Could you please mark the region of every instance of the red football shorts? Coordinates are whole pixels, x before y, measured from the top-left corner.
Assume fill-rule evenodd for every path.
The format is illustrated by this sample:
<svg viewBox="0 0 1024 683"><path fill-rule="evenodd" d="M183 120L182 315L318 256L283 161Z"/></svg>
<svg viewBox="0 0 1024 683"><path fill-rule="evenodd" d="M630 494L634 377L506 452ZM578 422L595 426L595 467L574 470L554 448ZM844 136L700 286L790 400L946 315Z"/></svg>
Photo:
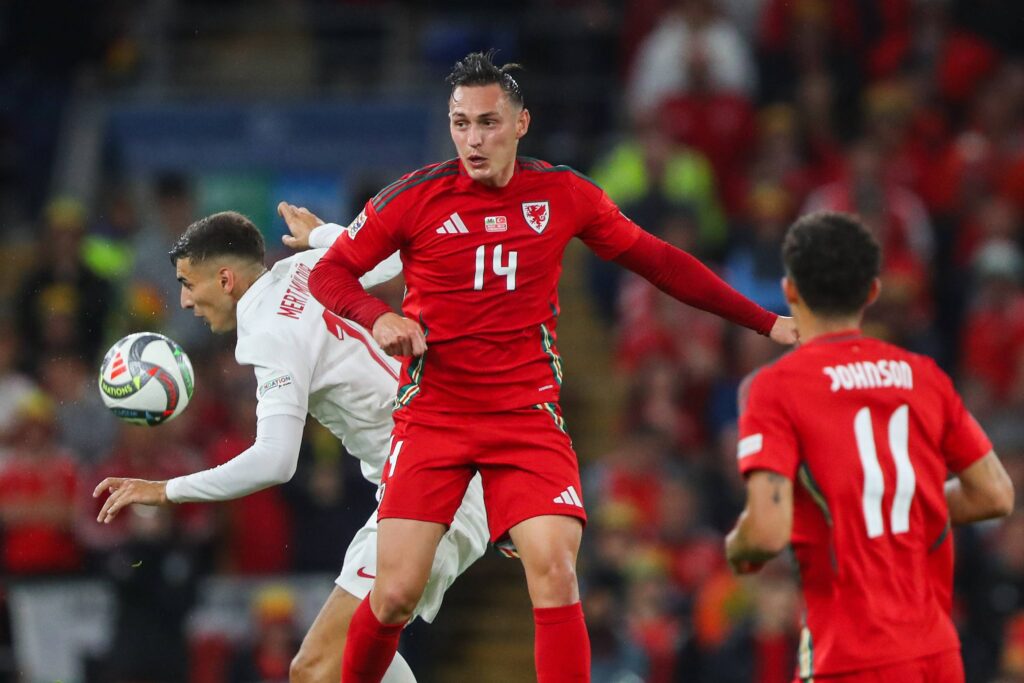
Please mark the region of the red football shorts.
<svg viewBox="0 0 1024 683"><path fill-rule="evenodd" d="M434 522L450 525L474 473L480 471L491 542L497 542L505 537L509 529L527 519L542 515L567 515L586 521L582 498L578 461L557 405L549 404L498 413L475 413L420 419L403 411L396 413L390 456L384 468L378 519L399 518Z"/></svg>
<svg viewBox="0 0 1024 683"><path fill-rule="evenodd" d="M796 679L795 683L814 680L823 683L921 683L964 683L964 671L959 649L947 651L924 657L877 668L830 676L817 676L807 679Z"/></svg>

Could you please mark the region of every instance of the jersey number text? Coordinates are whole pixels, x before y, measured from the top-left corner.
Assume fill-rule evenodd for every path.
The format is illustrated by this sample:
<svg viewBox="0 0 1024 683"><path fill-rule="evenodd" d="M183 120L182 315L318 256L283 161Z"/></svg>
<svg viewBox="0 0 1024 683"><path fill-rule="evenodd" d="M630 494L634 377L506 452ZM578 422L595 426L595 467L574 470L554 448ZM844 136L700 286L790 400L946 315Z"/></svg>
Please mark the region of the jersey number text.
<svg viewBox="0 0 1024 683"><path fill-rule="evenodd" d="M506 276L506 291L513 291L517 287L515 278L517 263L517 251L509 251L507 265L503 265L503 246L499 244L494 247L491 263L494 274L498 276ZM486 267L486 245L482 245L475 251L475 263L474 290L482 290L484 285L484 279Z"/></svg>
<svg viewBox="0 0 1024 683"><path fill-rule="evenodd" d="M871 413L868 407L863 407L857 412L854 422L854 430L858 452L864 475L862 506L869 538L881 536L885 532L882 510L882 501L885 484L876 449ZM908 452L909 406L905 404L895 410L888 421L888 433L889 449L896 467L896 489L890 515L890 529L893 534L906 533L909 529L909 514L916 486L916 477Z"/></svg>

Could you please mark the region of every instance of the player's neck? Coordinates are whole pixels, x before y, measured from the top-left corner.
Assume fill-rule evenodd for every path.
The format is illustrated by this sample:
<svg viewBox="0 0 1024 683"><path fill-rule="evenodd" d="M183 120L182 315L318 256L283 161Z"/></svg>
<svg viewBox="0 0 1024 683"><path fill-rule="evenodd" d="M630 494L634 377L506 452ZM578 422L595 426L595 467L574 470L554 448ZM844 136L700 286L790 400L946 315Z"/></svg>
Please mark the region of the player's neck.
<svg viewBox="0 0 1024 683"><path fill-rule="evenodd" d="M807 343L817 338L844 332L860 332L861 316L837 318L823 318L808 314L797 318L797 324L801 343Z"/></svg>
<svg viewBox="0 0 1024 683"><path fill-rule="evenodd" d="M269 271L261 265L260 266L244 272L239 279L238 284L233 292L236 301L241 299L244 295L258 279Z"/></svg>

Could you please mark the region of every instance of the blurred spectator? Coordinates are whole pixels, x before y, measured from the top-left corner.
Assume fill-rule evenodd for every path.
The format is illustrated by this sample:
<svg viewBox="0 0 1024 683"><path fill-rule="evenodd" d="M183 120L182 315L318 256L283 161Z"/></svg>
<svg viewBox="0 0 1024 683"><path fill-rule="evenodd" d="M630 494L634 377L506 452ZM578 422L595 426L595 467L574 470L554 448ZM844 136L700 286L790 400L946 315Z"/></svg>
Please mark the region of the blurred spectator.
<svg viewBox="0 0 1024 683"><path fill-rule="evenodd" d="M735 242L724 264L723 278L733 287L763 307L782 315L788 315L788 308L781 289L781 280L785 273L781 259L782 240L794 213L793 200L783 188L764 184L751 189L746 216L750 222L741 229L734 231Z"/></svg>
<svg viewBox="0 0 1024 683"><path fill-rule="evenodd" d="M155 296L160 300L158 320L161 324L161 331L187 349L203 348L209 341L209 333L189 310L180 307L180 285L176 280L168 254L175 241L197 217L191 185L187 177L174 173L159 175L152 189L156 207L156 214L146 228L138 232L134 240L134 266L132 272L132 289L136 288L147 297Z"/></svg>
<svg viewBox="0 0 1024 683"><path fill-rule="evenodd" d="M90 228L89 235L84 239L83 253L85 261L93 272L109 280L118 280L130 273L134 265L134 251L132 242L140 227L135 207L128 193L128 188L115 184L110 184L104 187L98 214L98 219Z"/></svg>
<svg viewBox="0 0 1024 683"><path fill-rule="evenodd" d="M615 144L592 170L592 178L621 207L623 212L648 231L667 239L673 237L664 233L681 220L688 221L693 229L691 248L703 254L716 253L723 247L727 236L725 220L716 194L714 173L707 159L698 151L672 143L656 120L648 118L634 125L634 134ZM589 261L591 289L603 314L611 320L623 273L621 268L591 255Z"/></svg>
<svg viewBox="0 0 1024 683"><path fill-rule="evenodd" d="M17 363L19 356L20 337L12 325L5 321L0 321L0 444L7 443L9 431L13 426L17 416L18 407L23 398L32 392L35 386L30 378L18 370Z"/></svg>
<svg viewBox="0 0 1024 683"><path fill-rule="evenodd" d="M115 598L114 632L107 658L106 676L112 683L175 682L184 680L188 665L185 619L195 599L196 586L202 564L197 556L196 547L181 530L172 508L162 507L133 506L125 515L119 543L102 555L101 574L114 586Z"/></svg>
<svg viewBox="0 0 1024 683"><path fill-rule="evenodd" d="M22 397L17 406L11 432L11 447L6 458L0 461L0 521L2 525L2 567L5 574L21 576L64 573L79 570L81 563L81 552L72 532L74 516L74 495L78 481L78 475L73 456L59 445L55 438L56 429L54 405L46 395L38 391L32 391Z"/></svg>
<svg viewBox="0 0 1024 683"><path fill-rule="evenodd" d="M291 660L298 651L302 638L302 631L296 622L296 612L295 597L286 586L268 586L259 590L253 598L252 613L252 632L233 659L228 679L229 683L286 683L289 679L289 671Z"/></svg>
<svg viewBox="0 0 1024 683"><path fill-rule="evenodd" d="M650 553L645 557L637 558L634 562L632 579L627 591L626 618L630 636L645 652L649 663L646 683L670 683L679 672L677 668L679 661L678 652L684 636L682 624L674 613L674 605L670 585L657 554Z"/></svg>
<svg viewBox="0 0 1024 683"><path fill-rule="evenodd" d="M755 75L749 49L733 24L718 11L715 0L675 0L652 31L641 43L631 70L630 82L627 86L627 101L633 118L643 118L656 112L666 98L700 89L716 93L736 93L742 96L752 96L755 85ZM701 84L694 83L695 64L699 64Z"/></svg>
<svg viewBox="0 0 1024 683"><path fill-rule="evenodd" d="M976 252L974 267L976 285L963 330L961 366L965 401L969 408L980 416L991 416L994 411L1014 413L1024 402L1024 256L1016 245L1003 239L993 239Z"/></svg>
<svg viewBox="0 0 1024 683"><path fill-rule="evenodd" d="M297 469L292 481L282 489L290 507L293 533L291 538L293 570L300 572L335 572L340 569L348 542L365 523L375 508L374 490L366 483L359 471L358 460L347 455L336 437L317 423L310 422L301 448Z"/></svg>
<svg viewBox="0 0 1024 683"><path fill-rule="evenodd" d="M88 362L97 360L105 342L105 323L114 303L114 291L111 285L89 269L82 256L82 243L85 227L85 209L75 200L63 198L51 201L44 213L44 225L37 244L38 248L36 266L22 281L17 298L19 305L19 326L24 342L23 353L28 367L34 368L43 353L62 353L79 356Z"/></svg>
<svg viewBox="0 0 1024 683"><path fill-rule="evenodd" d="M621 576L613 572L604 571L595 574L586 583L582 598L584 612L593 652L591 674L592 683L641 683L647 677L647 661L643 651L630 639L624 624L624 598L625 583Z"/></svg>
<svg viewBox="0 0 1024 683"><path fill-rule="evenodd" d="M61 445L69 449L80 465L93 465L106 453L114 439L117 429L117 420L104 404L96 385L97 365L92 365L80 358L67 355L46 355L39 361L39 377L41 385L56 403L56 418L58 439Z"/></svg>

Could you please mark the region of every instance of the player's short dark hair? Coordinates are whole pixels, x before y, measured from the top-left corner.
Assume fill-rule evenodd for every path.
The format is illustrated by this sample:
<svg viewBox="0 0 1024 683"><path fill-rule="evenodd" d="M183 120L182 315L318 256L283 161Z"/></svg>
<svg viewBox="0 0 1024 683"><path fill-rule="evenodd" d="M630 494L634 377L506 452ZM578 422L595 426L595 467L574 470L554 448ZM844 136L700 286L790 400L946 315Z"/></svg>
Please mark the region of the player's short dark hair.
<svg viewBox="0 0 1024 683"><path fill-rule="evenodd" d="M168 254L172 265L176 265L179 259L188 258L195 264L217 256L235 256L263 265L265 253L264 241L259 229L245 216L235 211L225 211L202 218L192 223L178 239Z"/></svg>
<svg viewBox="0 0 1024 683"><path fill-rule="evenodd" d="M873 280L880 274L881 250L878 242L869 229L855 216L843 213L822 211L809 214L795 221L788 229L782 247L782 255L787 274L792 279L808 307L816 314L827 317L842 317L858 313L867 302Z"/></svg>
<svg viewBox="0 0 1024 683"><path fill-rule="evenodd" d="M446 82L450 85L453 93L456 88L462 86L484 86L494 84L498 84L512 103L520 107L524 106L524 100L520 87L510 72L516 69L522 69L521 65L514 63L509 63L499 67L494 64L493 60L496 50L492 48L486 52L475 52L469 54L461 60L456 62L452 70L446 78Z"/></svg>

